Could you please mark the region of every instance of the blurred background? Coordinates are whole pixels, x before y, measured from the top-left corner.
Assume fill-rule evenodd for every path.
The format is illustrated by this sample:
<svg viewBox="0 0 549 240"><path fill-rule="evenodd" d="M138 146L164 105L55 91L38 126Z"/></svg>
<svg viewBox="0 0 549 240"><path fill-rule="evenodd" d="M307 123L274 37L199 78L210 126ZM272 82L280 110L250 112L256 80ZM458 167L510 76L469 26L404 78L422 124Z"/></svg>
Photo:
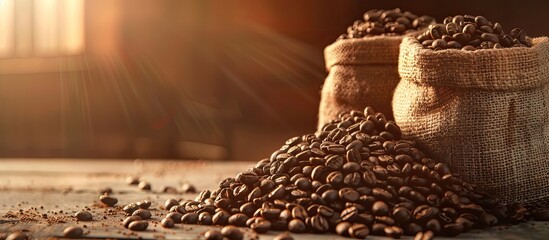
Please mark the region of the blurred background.
<svg viewBox="0 0 549 240"><path fill-rule="evenodd" d="M0 0L0 157L142 158L258 160L269 155L291 136L314 132L316 127L320 87L325 76L323 48L331 43L367 10L399 7L420 15L428 14L440 21L446 16L458 14L484 15L490 20L500 22L508 32L512 27L522 27L531 36L549 35L549 9L547 1L418 1L403 0L383 1L349 0L232 0L224 1L202 0Z"/></svg>

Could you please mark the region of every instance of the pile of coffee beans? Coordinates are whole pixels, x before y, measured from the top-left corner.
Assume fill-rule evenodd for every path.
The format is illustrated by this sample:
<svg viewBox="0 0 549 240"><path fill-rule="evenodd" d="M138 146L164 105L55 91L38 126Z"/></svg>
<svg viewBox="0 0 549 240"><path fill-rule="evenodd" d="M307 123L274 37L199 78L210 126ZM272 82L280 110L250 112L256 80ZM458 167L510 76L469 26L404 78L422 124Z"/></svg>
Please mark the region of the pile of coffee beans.
<svg viewBox="0 0 549 240"><path fill-rule="evenodd" d="M248 227L260 234L272 230L299 233L311 232L316 233L334 232L340 235L361 238L371 235L383 235L398 238L402 235L417 235L419 239L429 239L436 235L455 236L476 227L488 227L500 223L513 223L527 218L525 209L521 205L505 206L487 194L477 191L473 185L460 179L446 164L435 161L424 154L412 141L402 140L400 128L392 121L369 107L362 112L354 111L340 115L339 119L327 124L318 132L288 139L283 146L268 158L261 160L252 168L240 173L236 177L226 178L219 183L219 188L212 192L208 190L203 191L193 200L167 200L165 206L170 212L167 217L186 224L214 225Z"/></svg>
<svg viewBox="0 0 549 240"><path fill-rule="evenodd" d="M403 12L398 8L390 10L370 10L364 14L364 20L358 20L353 23L353 25L348 27L347 33L340 36L339 39L343 39L360 38L379 35L403 35L410 31L418 30L426 27L435 22L433 17L427 16L419 16L407 11Z"/></svg>
<svg viewBox="0 0 549 240"><path fill-rule="evenodd" d="M505 32L501 24L497 22L493 23L482 16L462 15L457 15L452 17L451 16L444 19L443 24L438 24L430 25L428 30L419 36L418 39L423 46L432 50L457 49L472 51L479 49L505 48L516 47L532 47L532 39L528 37L523 29L517 28L512 29L509 33Z"/></svg>

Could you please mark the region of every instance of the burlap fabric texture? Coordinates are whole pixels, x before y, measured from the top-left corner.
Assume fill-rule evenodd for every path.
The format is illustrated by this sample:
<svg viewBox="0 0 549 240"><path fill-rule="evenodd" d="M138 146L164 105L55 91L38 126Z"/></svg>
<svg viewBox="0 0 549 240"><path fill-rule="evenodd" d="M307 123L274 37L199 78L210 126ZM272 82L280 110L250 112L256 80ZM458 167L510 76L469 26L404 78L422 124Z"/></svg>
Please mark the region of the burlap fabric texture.
<svg viewBox="0 0 549 240"><path fill-rule="evenodd" d="M339 113L355 110L362 110L367 106L371 106L378 111L384 113L388 119L393 119L391 107L392 96L395 88L399 81L397 66L398 64L399 46L402 40L403 36L376 36L357 39L351 39L339 40L326 47L324 51L326 66L329 73L322 87L318 126L319 130L324 124L336 119Z"/></svg>
<svg viewBox="0 0 549 240"><path fill-rule="evenodd" d="M534 46L530 48L513 48L470 51L454 50L433 51L422 47L415 38L404 38L400 47L399 70L401 80L395 91L392 104L395 118L401 129L404 137L414 140L435 158L447 163L465 179L477 185L482 189L502 199L505 204L518 202L532 204L549 198L549 38L534 38Z"/></svg>

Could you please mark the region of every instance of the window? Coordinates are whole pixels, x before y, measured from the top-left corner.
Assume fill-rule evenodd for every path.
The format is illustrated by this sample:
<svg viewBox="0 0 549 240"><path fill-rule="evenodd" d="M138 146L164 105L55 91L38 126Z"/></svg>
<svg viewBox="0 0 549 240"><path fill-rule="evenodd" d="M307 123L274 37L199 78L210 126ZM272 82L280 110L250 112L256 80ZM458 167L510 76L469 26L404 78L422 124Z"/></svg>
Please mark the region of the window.
<svg viewBox="0 0 549 240"><path fill-rule="evenodd" d="M62 56L77 55L83 53L84 49L84 0L0 0L0 58L29 58Z"/></svg>

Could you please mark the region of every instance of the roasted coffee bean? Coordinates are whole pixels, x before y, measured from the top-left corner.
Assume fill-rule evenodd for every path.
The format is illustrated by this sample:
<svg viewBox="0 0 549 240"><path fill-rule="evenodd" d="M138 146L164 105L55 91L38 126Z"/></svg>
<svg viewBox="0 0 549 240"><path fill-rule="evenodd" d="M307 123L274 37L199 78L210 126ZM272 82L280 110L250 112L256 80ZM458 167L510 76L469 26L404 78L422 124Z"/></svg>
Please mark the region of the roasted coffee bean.
<svg viewBox="0 0 549 240"><path fill-rule="evenodd" d="M274 220L278 218L280 215L281 211L280 209L270 208L265 209L265 208L261 210L261 216L262 216L266 219L270 220Z"/></svg>
<svg viewBox="0 0 549 240"><path fill-rule="evenodd" d="M123 211L127 213L127 214L131 214L132 213L136 210L139 209L138 205L135 203L131 203L123 207Z"/></svg>
<svg viewBox="0 0 549 240"><path fill-rule="evenodd" d="M151 186L150 183L149 183L145 181L141 181L140 183L139 181L138 188L145 191L149 191L151 190Z"/></svg>
<svg viewBox="0 0 549 240"><path fill-rule="evenodd" d="M239 240L243 239L243 233L238 228L234 226L229 225L224 227L221 230L221 234L225 237L230 240Z"/></svg>
<svg viewBox="0 0 549 240"><path fill-rule="evenodd" d="M384 228L384 231L386 235L395 239L396 239L400 238L403 234L404 233L403 229L397 226L388 226Z"/></svg>
<svg viewBox="0 0 549 240"><path fill-rule="evenodd" d="M338 235L345 236L350 236L349 231L350 227L354 224L352 224L348 222L343 221L343 222L338 223L335 228L335 230Z"/></svg>
<svg viewBox="0 0 549 240"><path fill-rule="evenodd" d="M336 201L338 198L338 191L331 189L329 190L328 190L323 193L322 194L322 198L325 202L330 203Z"/></svg>
<svg viewBox="0 0 549 240"><path fill-rule="evenodd" d="M82 228L74 226L70 226L70 227L65 228L63 232L63 236L66 238L80 238L82 237L84 232Z"/></svg>
<svg viewBox="0 0 549 240"><path fill-rule="evenodd" d="M166 215L166 218L171 218L174 222L175 223L181 223L181 219L183 215L181 213L177 212L171 212Z"/></svg>
<svg viewBox="0 0 549 240"><path fill-rule="evenodd" d="M327 175L326 179L326 183L330 184L334 186L337 186L343 183L344 176L343 175L341 172L337 172L332 172L331 173Z"/></svg>
<svg viewBox="0 0 549 240"><path fill-rule="evenodd" d="M306 232L307 228L304 222L300 219L292 219L288 224L288 230L292 232L299 233L301 233Z"/></svg>
<svg viewBox="0 0 549 240"><path fill-rule="evenodd" d="M182 216L181 221L182 223L187 224L196 224L198 221L198 214L193 212L189 213L187 213Z"/></svg>
<svg viewBox="0 0 549 240"><path fill-rule="evenodd" d="M223 238L223 236L219 230L216 229L212 229L207 231L204 233L204 238L207 240L222 240Z"/></svg>
<svg viewBox="0 0 549 240"><path fill-rule="evenodd" d="M482 16L477 16L465 15L465 18L459 15L452 18L452 21L446 21L441 25L431 25L428 31L418 35L417 40L426 48L437 50L449 49L451 48L472 51L479 49L506 48L509 47L531 47L531 42L522 29L514 28L509 35L505 35L501 24L497 23L493 24Z"/></svg>
<svg viewBox="0 0 549 240"><path fill-rule="evenodd" d="M75 214L75 218L79 221L92 221L93 219L93 217L91 213L87 211L80 211Z"/></svg>
<svg viewBox="0 0 549 240"><path fill-rule="evenodd" d="M413 240L432 240L434 238L435 234L431 231L427 231L423 232L418 232L415 236Z"/></svg>
<svg viewBox="0 0 549 240"><path fill-rule="evenodd" d="M230 216L231 215L227 212L223 210L214 214L212 218L212 223L215 225L225 225L228 223L228 219Z"/></svg>
<svg viewBox="0 0 549 240"><path fill-rule="evenodd" d="M129 229L133 231L144 231L146 230L148 226L148 222L143 220L135 220L137 221L133 221L129 224L128 229Z"/></svg>
<svg viewBox="0 0 549 240"><path fill-rule="evenodd" d="M343 221L348 221L353 222L358 215L358 211L357 207L353 206L345 209L341 212L340 216Z"/></svg>
<svg viewBox="0 0 549 240"><path fill-rule="evenodd" d="M411 218L411 214L410 210L404 207L395 207L392 212L392 215L395 221L399 223L401 225L403 225L410 222Z"/></svg>
<svg viewBox="0 0 549 240"><path fill-rule="evenodd" d="M100 199L100 202L106 206L111 207L115 205L118 201L118 199L113 197L111 197L107 195L101 195L99 199Z"/></svg>
<svg viewBox="0 0 549 240"><path fill-rule="evenodd" d="M134 221L141 220L143 219L139 216L130 216L126 218L125 218L123 222L123 226L126 228L128 228L130 223Z"/></svg>
<svg viewBox="0 0 549 240"><path fill-rule="evenodd" d="M498 219L493 215L488 213L482 213L478 218L478 220L481 226L490 227L495 225L498 223Z"/></svg>
<svg viewBox="0 0 549 240"><path fill-rule="evenodd" d="M442 229L442 233L447 236L453 237L458 235L464 231L464 228L462 224L458 223L450 223L445 225L444 225Z"/></svg>
<svg viewBox="0 0 549 240"><path fill-rule="evenodd" d="M129 185L138 185L139 183L139 178L134 176L128 176L126 179L126 183Z"/></svg>
<svg viewBox="0 0 549 240"><path fill-rule="evenodd" d="M345 201L350 202L354 202L358 200L360 196L359 193L351 188L343 188L339 190L339 198Z"/></svg>
<svg viewBox="0 0 549 240"><path fill-rule="evenodd" d="M166 201L164 205L164 209L169 210L174 206L179 205L179 202L175 199L170 199L166 200Z"/></svg>
<svg viewBox="0 0 549 240"><path fill-rule="evenodd" d="M161 226L165 228L173 228L175 224L175 221L171 218L168 217L161 220Z"/></svg>
<svg viewBox="0 0 549 240"><path fill-rule="evenodd" d="M370 232L369 227L363 224L355 223L348 227L348 235L355 238L362 239L366 238L369 234Z"/></svg>
<svg viewBox="0 0 549 240"><path fill-rule="evenodd" d="M354 173L349 173L344 176L343 183L348 186L356 187L360 185L361 181L361 177L360 173L356 172L352 172Z"/></svg>
<svg viewBox="0 0 549 240"><path fill-rule="evenodd" d="M242 227L246 225L246 221L250 218L249 217L242 213L236 213L228 218L228 223L231 225L239 226Z"/></svg>
<svg viewBox="0 0 549 240"><path fill-rule="evenodd" d="M213 223L211 214L207 212L203 212L199 214L198 219L198 224L203 225L212 225L212 223Z"/></svg>
<svg viewBox="0 0 549 240"><path fill-rule="evenodd" d="M385 228L388 226L382 223L374 223L371 228L371 233L374 235L385 235Z"/></svg>
<svg viewBox="0 0 549 240"><path fill-rule="evenodd" d="M142 200L144 201L140 201L136 202L136 204L139 208L144 209L148 209L151 205L152 204L151 201L147 200Z"/></svg>
<svg viewBox="0 0 549 240"><path fill-rule="evenodd" d="M376 201L372 206L372 212L377 216L385 216L389 214L389 208L387 204L385 202L381 201Z"/></svg>
<svg viewBox="0 0 549 240"><path fill-rule="evenodd" d="M260 221L253 223L250 226L251 229L258 233L263 233L268 232L271 228L271 222L267 220L260 220Z"/></svg>
<svg viewBox="0 0 549 240"><path fill-rule="evenodd" d="M329 230L329 224L326 218L317 215L309 218L309 225L311 229L315 232L321 233L325 232Z"/></svg>
<svg viewBox="0 0 549 240"><path fill-rule="evenodd" d="M539 221L549 221L549 208L541 208L533 211L532 215L534 219L534 220Z"/></svg>
<svg viewBox="0 0 549 240"><path fill-rule="evenodd" d="M143 209L139 209L135 211L132 214L132 216L137 216L141 217L141 219L145 220L150 218L151 216L151 214L149 210Z"/></svg>

